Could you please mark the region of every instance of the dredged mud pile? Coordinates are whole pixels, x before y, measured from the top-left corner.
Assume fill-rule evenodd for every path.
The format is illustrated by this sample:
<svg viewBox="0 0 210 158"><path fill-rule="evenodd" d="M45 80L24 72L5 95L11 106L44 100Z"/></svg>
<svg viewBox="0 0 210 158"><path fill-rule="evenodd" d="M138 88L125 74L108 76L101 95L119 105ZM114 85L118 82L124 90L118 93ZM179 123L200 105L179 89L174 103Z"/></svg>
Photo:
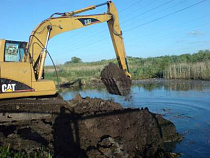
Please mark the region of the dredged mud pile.
<svg viewBox="0 0 210 158"><path fill-rule="evenodd" d="M49 151L56 157L99 157L103 158L110 157L126 157L130 158L135 157L143 158L148 157L156 157L160 156L165 157L169 155L167 150L165 147L169 142L172 143L180 140L181 136L176 131L174 124L166 120L160 115L152 114L147 108L141 109L123 109L121 105L112 101L107 101L100 99L82 98L78 95L72 100L65 104L62 104L50 107L47 105L36 105L36 112L51 114L43 117L27 120L26 119L17 121L1 121L0 126L0 143L2 146L6 146L10 145L11 148L18 151L23 150L29 153L37 150L42 146ZM28 108L27 112L33 113L34 108ZM25 104L25 107L29 107L34 105Z"/></svg>
<svg viewBox="0 0 210 158"><path fill-rule="evenodd" d="M102 71L100 76L102 81L105 85L109 93L113 94L120 95L124 96L130 93L131 83L131 82L130 78L126 76L125 72L121 69L115 64L113 63L109 63L109 65L105 66L105 67Z"/></svg>

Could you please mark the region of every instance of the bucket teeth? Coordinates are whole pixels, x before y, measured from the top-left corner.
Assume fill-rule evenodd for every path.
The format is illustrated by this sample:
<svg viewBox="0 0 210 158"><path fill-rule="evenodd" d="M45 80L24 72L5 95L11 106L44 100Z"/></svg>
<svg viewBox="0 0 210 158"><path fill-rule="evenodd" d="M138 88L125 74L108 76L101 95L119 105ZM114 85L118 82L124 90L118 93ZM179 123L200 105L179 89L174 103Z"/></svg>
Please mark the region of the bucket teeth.
<svg viewBox="0 0 210 158"><path fill-rule="evenodd" d="M131 84L124 80L117 80L113 78L109 78L105 79L106 78L101 78L102 81L106 87L107 91L111 94L120 95L124 96L130 93L130 89L131 85L130 87Z"/></svg>
<svg viewBox="0 0 210 158"><path fill-rule="evenodd" d="M106 88L110 94L113 94L120 95L120 92L118 88L117 89L116 80L114 79L107 79L103 78L101 79L104 84L106 87Z"/></svg>
<svg viewBox="0 0 210 158"><path fill-rule="evenodd" d="M117 65L113 63L109 63L109 65L104 68L101 73L101 79L109 93L117 95L121 95L124 96L130 93L131 83L131 81L129 77L127 77L124 71L125 70L120 69Z"/></svg>

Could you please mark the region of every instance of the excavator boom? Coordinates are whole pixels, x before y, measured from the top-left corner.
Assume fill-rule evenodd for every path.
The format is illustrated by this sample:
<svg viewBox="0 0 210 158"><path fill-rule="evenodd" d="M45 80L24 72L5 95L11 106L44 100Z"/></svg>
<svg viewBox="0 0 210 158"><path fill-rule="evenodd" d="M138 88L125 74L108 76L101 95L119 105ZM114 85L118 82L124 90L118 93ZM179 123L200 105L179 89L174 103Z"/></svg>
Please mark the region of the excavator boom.
<svg viewBox="0 0 210 158"><path fill-rule="evenodd" d="M132 77L130 76L128 69L128 65L126 59L126 55L122 36L122 32L120 28L118 16L117 11L113 2L109 1L98 5L95 5L85 8L70 12L58 13L54 13L47 19L42 22L34 29L29 37L29 43L5 40L0 40L0 99L5 98L26 97L30 96L34 96L51 95L56 93L56 89L54 83L50 81L43 79L44 66L47 53L47 49L49 40L55 36L62 33L73 30L99 23L107 22L112 40L114 48L119 65L119 67L128 78ZM107 5L107 13L94 15L77 15L80 13L97 8L103 5ZM112 84L106 84L115 81L113 78L106 78L102 78L102 80L106 86L112 86ZM19 55L18 59L14 58ZM120 93L115 93L111 92L114 94L118 94ZM22 46L24 43L24 47Z"/></svg>

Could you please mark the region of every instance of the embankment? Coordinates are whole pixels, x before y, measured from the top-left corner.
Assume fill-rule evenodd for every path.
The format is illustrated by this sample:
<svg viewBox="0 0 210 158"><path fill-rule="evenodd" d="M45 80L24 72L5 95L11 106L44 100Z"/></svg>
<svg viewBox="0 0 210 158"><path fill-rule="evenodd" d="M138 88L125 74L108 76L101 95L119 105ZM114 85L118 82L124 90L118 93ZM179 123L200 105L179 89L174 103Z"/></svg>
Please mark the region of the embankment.
<svg viewBox="0 0 210 158"><path fill-rule="evenodd" d="M93 99L88 97L82 99L79 95L69 102L56 102L56 99L50 99L51 103L41 100L43 104L39 104L39 101L31 101L23 103L14 100L13 103L7 104L1 102L0 110L5 112L1 115L8 118L3 121L0 121L0 144L5 147L10 146L13 150L24 151L29 155L37 150L41 147L56 157L105 157L137 157L141 158L150 157L165 157L170 156L171 150L165 147L180 140L181 136L176 131L175 125L161 116L150 112L147 108L137 109L125 109L119 104L112 101L106 101L98 98ZM19 121L12 119L15 117L14 113L26 116L18 120ZM43 116L31 117L37 114L43 114ZM32 114L27 119L26 115L28 114Z"/></svg>

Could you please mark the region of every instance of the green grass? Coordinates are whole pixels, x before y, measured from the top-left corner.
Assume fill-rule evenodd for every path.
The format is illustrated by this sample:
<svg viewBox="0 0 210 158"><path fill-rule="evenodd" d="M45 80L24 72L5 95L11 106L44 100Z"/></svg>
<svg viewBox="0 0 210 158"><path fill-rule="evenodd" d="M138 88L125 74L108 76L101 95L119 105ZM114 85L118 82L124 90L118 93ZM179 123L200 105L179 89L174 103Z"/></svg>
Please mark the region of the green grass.
<svg viewBox="0 0 210 158"><path fill-rule="evenodd" d="M43 147L39 147L41 148L37 150L39 151L35 151L29 154L24 151L15 151L10 148L10 146L6 147L0 146L0 158L52 158L52 155L47 151L45 151Z"/></svg>
<svg viewBox="0 0 210 158"><path fill-rule="evenodd" d="M132 74L132 79L140 80L141 79L158 78L177 79L195 79L210 80L210 71L209 67L210 59L210 53L209 49L204 51L199 51L198 53L190 54L185 54L177 56L173 55L174 56L165 56L149 58L145 58L127 57L129 65L131 76ZM94 62L90 62L70 63L62 65L57 66L59 78L59 82L63 82L72 81L78 79L82 79L86 81L86 83L92 80L100 80L100 73L106 65L111 62L117 64L117 59L111 59L109 60L105 60ZM56 81L56 74L52 66L46 66L45 69L45 78Z"/></svg>
<svg viewBox="0 0 210 158"><path fill-rule="evenodd" d="M71 63L57 66L57 70L59 78L59 82L71 81L79 79L82 79L88 82L92 80L96 80L100 79L100 74L104 67L105 66L110 62L118 63L117 62L116 60L102 60L104 61L92 62L73 63ZM56 81L57 79L56 74L53 67L52 66L48 66L46 67L45 68L45 78L48 79Z"/></svg>

